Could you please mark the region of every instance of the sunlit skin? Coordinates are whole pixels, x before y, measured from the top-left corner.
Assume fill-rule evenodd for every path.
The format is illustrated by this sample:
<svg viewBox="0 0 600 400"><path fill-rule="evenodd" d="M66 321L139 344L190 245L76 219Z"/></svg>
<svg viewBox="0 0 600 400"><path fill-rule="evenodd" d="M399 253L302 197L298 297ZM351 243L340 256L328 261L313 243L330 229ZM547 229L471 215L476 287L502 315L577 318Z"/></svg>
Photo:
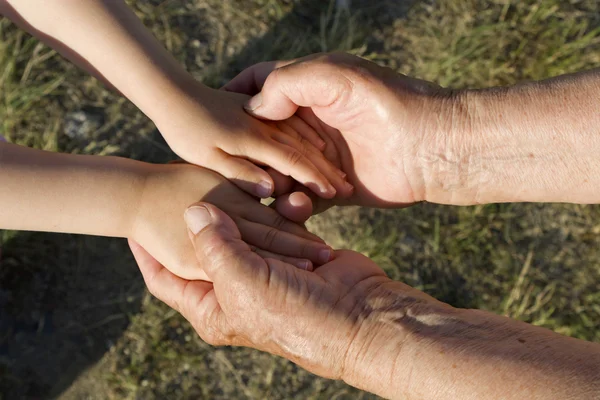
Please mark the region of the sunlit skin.
<svg viewBox="0 0 600 400"><path fill-rule="evenodd" d="M210 204L200 203L189 208L185 215L198 260L213 283L183 280L170 273L133 241L130 245L150 291L186 317L202 338L213 345L247 346L285 357L312 372L331 379L342 379L352 385L388 398L401 399L588 399L600 396L600 345L561 336L551 331L482 311L456 309L402 283L393 281L373 262L362 255L351 251L338 251L332 261L312 271L304 271L279 260L261 257L242 241L235 224L226 214Z"/></svg>
<svg viewBox="0 0 600 400"><path fill-rule="evenodd" d="M164 165L149 164L117 157L87 156L46 152L0 142L0 227L4 229L58 232L133 238L145 247L172 272L188 279L208 279L196 260L181 215L188 205L201 199L217 204L234 218L248 242L255 247L257 253L286 260L301 268L310 269L329 260L331 249L318 238L299 225L280 216L275 210L263 205L217 173L203 168L183 163Z"/></svg>
<svg viewBox="0 0 600 400"><path fill-rule="evenodd" d="M600 396L600 346L481 311L454 309L400 283L388 280L374 263L353 252L338 252L334 260L309 273L253 254L225 215L210 205L198 204L186 213L196 251L215 284L187 285L185 281L176 281L136 243L131 245L152 293L180 310L208 343L250 346L281 355L322 376L339 379L385 397L403 399L542 399L551 398L586 399ZM598 140L598 70L520 86L479 91L446 91L426 82L415 81L348 55L314 56L270 73L277 64L261 64L241 74L228 88L250 94L263 90L246 105L248 112L261 118L283 119L295 112L328 139L326 155L340 164L357 188L349 202L362 205L399 206L419 200L461 205L500 201L554 201L597 203ZM276 209L298 222L310 215L308 200L293 194L280 196ZM293 183L274 173L276 180L292 189ZM318 200L317 211L332 204ZM381 177L387 173L399 182ZM173 287L189 287L187 293ZM402 118L393 119L399 108ZM365 92L374 97L365 102ZM346 157L359 162L349 164ZM414 143L413 152L405 153ZM235 297L228 294L235 287Z"/></svg>
<svg viewBox="0 0 600 400"><path fill-rule="evenodd" d="M325 198L346 197L351 194L353 188L345 181L341 172L325 159L322 153L323 141L312 128L296 117L278 124L258 121L244 112L243 105L247 96L210 89L194 79L151 34L123 0L98 0L49 2L44 0L0 0L0 13L45 42L113 88L123 94L151 118L173 150L186 161L218 172L252 195L264 198L269 197L275 188L271 176L257 165L267 165L303 184L318 196Z"/></svg>
<svg viewBox="0 0 600 400"><path fill-rule="evenodd" d="M249 114L266 119L285 119L295 112L319 131L328 143L325 154L340 166L356 189L352 197L331 202L315 199L315 210L319 211L332 204L354 204L379 207L396 207L419 201L457 205L467 205L497 202L548 202L599 203L600 199L599 184L600 118L597 93L600 87L600 71L596 70L503 88L461 91L441 88L435 84L403 76L376 64L347 54L320 54L293 61L261 63L244 71L227 85L226 89L256 96L246 105ZM292 183L279 176L281 188Z"/></svg>

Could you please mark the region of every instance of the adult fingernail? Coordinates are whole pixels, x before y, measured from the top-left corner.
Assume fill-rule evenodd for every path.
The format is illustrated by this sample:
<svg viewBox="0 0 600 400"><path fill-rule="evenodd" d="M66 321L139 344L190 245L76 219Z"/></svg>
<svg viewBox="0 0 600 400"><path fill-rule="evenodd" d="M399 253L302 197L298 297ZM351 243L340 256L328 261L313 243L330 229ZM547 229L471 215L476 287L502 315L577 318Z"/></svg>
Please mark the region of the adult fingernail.
<svg viewBox="0 0 600 400"><path fill-rule="evenodd" d="M328 249L324 249L324 250L319 251L318 255L318 259L321 264L325 264L329 262L331 258L332 254L332 251Z"/></svg>
<svg viewBox="0 0 600 400"><path fill-rule="evenodd" d="M195 235L196 235L212 222L212 218L210 213L205 207L201 206L196 206L187 209L184 215L185 220L189 230Z"/></svg>
<svg viewBox="0 0 600 400"><path fill-rule="evenodd" d="M319 139L317 140L318 148L323 151L326 147L327 143L323 140L321 139Z"/></svg>
<svg viewBox="0 0 600 400"><path fill-rule="evenodd" d="M258 93L258 94L254 96L246 103L245 108L250 111L254 111L259 108L262 104L262 93Z"/></svg>
<svg viewBox="0 0 600 400"><path fill-rule="evenodd" d="M270 197L273 191L273 187L271 183L267 181L262 181L257 184L257 186L256 190L258 195L262 198L266 198Z"/></svg>
<svg viewBox="0 0 600 400"><path fill-rule="evenodd" d="M311 267L311 265L310 261L306 260L300 260L296 262L296 266L301 269L309 271Z"/></svg>

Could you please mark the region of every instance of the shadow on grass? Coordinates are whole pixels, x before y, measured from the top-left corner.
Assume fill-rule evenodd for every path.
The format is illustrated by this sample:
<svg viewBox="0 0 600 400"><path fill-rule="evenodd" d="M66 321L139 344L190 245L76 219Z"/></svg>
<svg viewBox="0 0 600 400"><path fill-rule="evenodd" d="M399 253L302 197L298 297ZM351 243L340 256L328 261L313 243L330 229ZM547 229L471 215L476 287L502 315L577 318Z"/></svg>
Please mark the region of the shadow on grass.
<svg viewBox="0 0 600 400"><path fill-rule="evenodd" d="M0 262L0 359L0 392L7 398L45 398L60 393L86 368L99 360L122 334L132 314L139 312L144 286L124 240L55 234L17 233L2 244L2 254Z"/></svg>
<svg viewBox="0 0 600 400"><path fill-rule="evenodd" d="M81 372L98 361L127 328L131 315L139 312L144 285L127 246L125 240L40 233L17 233L3 243L0 264L0 391L7 398L43 398L59 394L73 382ZM207 85L219 86L244 68L260 61L296 57L319 51L337 49L345 39L343 30L334 38L325 34L336 21L331 16L330 2L324 1L298 0L291 12L273 25L263 36L251 39L245 47L219 67L220 78L208 79ZM362 40L367 49L378 49L383 44L371 35L369 30L385 27L401 16L414 1L387 1L353 0L350 11L340 18L355 18L353 23L360 31L349 45L354 46ZM172 155L164 149L164 142L158 137L131 145L128 156L149 161L163 161ZM302 32L304 37L298 46L291 48L282 38L290 32Z"/></svg>
<svg viewBox="0 0 600 400"><path fill-rule="evenodd" d="M221 85L249 66L264 61L289 59L301 57L319 52L340 51L363 47L367 53L379 50L383 47L383 39L373 35L374 31L383 29L392 25L394 21L405 16L410 7L420 0L381 1L363 0L337 1L348 5L344 7L335 7L336 1L323 1L297 0L292 11L276 23L262 36L250 40L242 50L225 62L224 75Z"/></svg>

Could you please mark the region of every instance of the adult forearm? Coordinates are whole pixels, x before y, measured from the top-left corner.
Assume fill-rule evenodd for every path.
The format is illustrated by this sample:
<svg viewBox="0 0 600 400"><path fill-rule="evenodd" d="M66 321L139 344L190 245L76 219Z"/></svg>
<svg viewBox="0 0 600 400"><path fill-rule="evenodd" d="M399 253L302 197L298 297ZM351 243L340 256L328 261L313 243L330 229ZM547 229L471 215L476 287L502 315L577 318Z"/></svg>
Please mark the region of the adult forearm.
<svg viewBox="0 0 600 400"><path fill-rule="evenodd" d="M132 221L136 215L138 202L144 188L145 164L135 161L113 157L85 156L46 152L0 142L0 229L7 229L87 234L104 236L125 237L129 235Z"/></svg>
<svg viewBox="0 0 600 400"><path fill-rule="evenodd" d="M388 398L405 399L546 399L550 398L573 399L588 399L600 396L600 345L562 336L548 330L482 311L455 309L432 300L419 301L413 294L407 294L406 287L398 288L399 283L391 283L372 295L367 301L373 307L355 338L347 359L344 379L351 384Z"/></svg>
<svg viewBox="0 0 600 400"><path fill-rule="evenodd" d="M513 87L459 92L453 96L453 118L444 135L437 135L433 148L441 149L425 163L424 172L428 176L427 195L429 201L454 204L474 204L498 202L545 202L600 203L600 157L600 69L538 82L521 84Z"/></svg>
<svg viewBox="0 0 600 400"><path fill-rule="evenodd" d="M1 11L37 36L43 39L80 65L86 64L96 71L96 75L113 86L133 102L153 120L162 117L173 101L189 90L197 90L202 88L151 34L123 0L56 1L36 0L0 0Z"/></svg>

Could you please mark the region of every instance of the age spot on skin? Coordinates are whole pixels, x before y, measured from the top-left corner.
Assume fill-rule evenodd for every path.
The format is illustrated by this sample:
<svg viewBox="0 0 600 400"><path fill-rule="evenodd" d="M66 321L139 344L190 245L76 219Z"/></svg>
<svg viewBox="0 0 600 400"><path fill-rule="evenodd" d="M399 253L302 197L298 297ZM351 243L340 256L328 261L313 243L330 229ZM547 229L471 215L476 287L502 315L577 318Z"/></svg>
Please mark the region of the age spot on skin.
<svg viewBox="0 0 600 400"><path fill-rule="evenodd" d="M528 157L529 155L529 158L533 158L532 159L534 158L534 154L533 153L529 153Z"/></svg>
<svg viewBox="0 0 600 400"><path fill-rule="evenodd" d="M520 338L517 340L521 343L525 343L527 341L524 339Z"/></svg>

